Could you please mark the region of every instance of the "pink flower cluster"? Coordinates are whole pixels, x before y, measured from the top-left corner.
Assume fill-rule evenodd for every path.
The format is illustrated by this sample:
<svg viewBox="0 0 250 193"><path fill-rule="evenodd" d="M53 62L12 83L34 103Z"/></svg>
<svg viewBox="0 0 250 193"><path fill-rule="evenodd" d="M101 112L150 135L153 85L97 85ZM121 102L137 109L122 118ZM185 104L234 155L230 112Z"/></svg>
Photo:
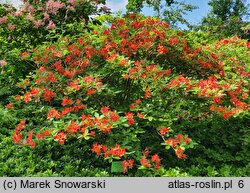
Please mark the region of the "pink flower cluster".
<svg viewBox="0 0 250 193"><path fill-rule="evenodd" d="M51 14L55 15L57 11L65 6L65 4L60 2L60 1L47 0L49 1L46 3L46 9L47 13L51 13Z"/></svg>
<svg viewBox="0 0 250 193"><path fill-rule="evenodd" d="M41 20L33 20L34 25L36 28L40 28L38 27L42 25L45 23Z"/></svg>
<svg viewBox="0 0 250 193"><path fill-rule="evenodd" d="M56 15L58 10L64 8L66 12L65 15L65 20L68 16L68 12L70 11L75 12L75 8L76 6L80 6L85 3L86 3L86 0L44 0L44 1L43 5L40 1L34 0L21 0L24 4L18 11L12 10L13 12L3 17L0 17L0 25L2 24L6 24L8 16L12 16L19 17L25 15L26 19L34 24L34 27L38 29L41 26L46 26L47 29L53 29L57 26L55 25L56 21L52 21L51 15ZM15 26L13 24L9 24L8 27L9 30L15 30ZM99 4L99 0L89 0L92 2L90 3ZM37 15L38 11L42 18L37 18ZM6 8L5 10L10 12L12 8ZM33 4L35 4L38 3L38 7L33 6Z"/></svg>
<svg viewBox="0 0 250 193"><path fill-rule="evenodd" d="M1 17L0 20L0 24L4 24L7 20L7 17L5 16L3 17Z"/></svg>
<svg viewBox="0 0 250 193"><path fill-rule="evenodd" d="M7 65L7 62L4 60L0 60L0 65L3 67Z"/></svg>
<svg viewBox="0 0 250 193"><path fill-rule="evenodd" d="M49 21L49 23L46 28L49 29L54 29L56 27L54 23L52 22L54 21Z"/></svg>
<svg viewBox="0 0 250 193"><path fill-rule="evenodd" d="M8 25L8 29L12 31L16 28L15 27L13 24L9 23Z"/></svg>

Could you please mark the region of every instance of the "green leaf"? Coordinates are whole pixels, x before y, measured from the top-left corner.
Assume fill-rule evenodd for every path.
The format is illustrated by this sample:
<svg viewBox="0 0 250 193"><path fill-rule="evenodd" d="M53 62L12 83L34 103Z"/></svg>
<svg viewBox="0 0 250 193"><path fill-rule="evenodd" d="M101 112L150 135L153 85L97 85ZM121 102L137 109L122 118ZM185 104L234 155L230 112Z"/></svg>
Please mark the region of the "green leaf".
<svg viewBox="0 0 250 193"><path fill-rule="evenodd" d="M89 140L91 138L87 135L85 135L83 136L85 140Z"/></svg>
<svg viewBox="0 0 250 193"><path fill-rule="evenodd" d="M147 168L143 166L141 166L137 169L142 170Z"/></svg>
<svg viewBox="0 0 250 193"><path fill-rule="evenodd" d="M149 116L151 117L148 117L148 120L151 121L153 120L153 117Z"/></svg>
<svg viewBox="0 0 250 193"><path fill-rule="evenodd" d="M136 151L132 151L130 152L126 152L126 155L134 154L135 152Z"/></svg>
<svg viewBox="0 0 250 193"><path fill-rule="evenodd" d="M122 162L120 161L114 161L116 162L112 162L111 167L111 171L112 173L116 173L123 172Z"/></svg>
<svg viewBox="0 0 250 193"><path fill-rule="evenodd" d="M70 53L71 52L67 50L63 50L63 54L64 56Z"/></svg>
<svg viewBox="0 0 250 193"><path fill-rule="evenodd" d="M99 118L99 114L96 112L95 111L94 116L97 118Z"/></svg>

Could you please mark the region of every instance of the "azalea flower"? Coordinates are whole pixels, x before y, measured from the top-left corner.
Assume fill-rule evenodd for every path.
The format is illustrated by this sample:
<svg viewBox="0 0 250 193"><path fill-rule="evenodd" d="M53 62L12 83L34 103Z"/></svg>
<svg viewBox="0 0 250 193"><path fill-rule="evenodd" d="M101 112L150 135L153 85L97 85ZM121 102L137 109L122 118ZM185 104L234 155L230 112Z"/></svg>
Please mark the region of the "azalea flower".
<svg viewBox="0 0 250 193"><path fill-rule="evenodd" d="M4 60L0 60L0 65L3 67L7 65L7 62Z"/></svg>

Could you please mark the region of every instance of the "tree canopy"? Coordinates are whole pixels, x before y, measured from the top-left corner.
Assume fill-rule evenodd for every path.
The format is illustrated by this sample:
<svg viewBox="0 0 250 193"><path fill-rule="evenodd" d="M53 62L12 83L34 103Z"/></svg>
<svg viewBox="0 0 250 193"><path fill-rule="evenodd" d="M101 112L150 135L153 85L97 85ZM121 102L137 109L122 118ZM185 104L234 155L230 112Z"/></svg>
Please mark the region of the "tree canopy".
<svg viewBox="0 0 250 193"><path fill-rule="evenodd" d="M250 38L249 27L249 13L250 15L249 5L247 5L245 0L212 0L207 3L211 6L211 10L209 14L205 17L203 18L201 23L198 27L198 29L205 31L209 31L213 34L220 37L223 37L236 35L245 38Z"/></svg>

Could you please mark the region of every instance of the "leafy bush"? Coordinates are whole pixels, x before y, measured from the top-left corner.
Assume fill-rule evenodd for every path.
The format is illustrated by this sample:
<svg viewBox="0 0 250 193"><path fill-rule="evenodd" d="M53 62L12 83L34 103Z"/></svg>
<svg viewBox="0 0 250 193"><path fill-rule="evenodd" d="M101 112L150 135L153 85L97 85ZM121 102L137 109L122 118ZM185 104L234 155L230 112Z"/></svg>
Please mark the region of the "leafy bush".
<svg viewBox="0 0 250 193"><path fill-rule="evenodd" d="M0 66L1 70L0 89L0 136L0 176L7 176L173 176L249 176L250 141L249 134L249 65L250 43L237 37L226 38L219 41L204 32L184 32L171 29L167 24L155 18L147 18L139 15L129 14L122 17L102 16L90 23L89 14L98 13L97 5L99 1L79 1L75 4L62 0L57 2L44 0L38 2L28 0L21 11L6 5L0 5L0 35L1 51ZM49 2L53 8L47 11Z"/></svg>
<svg viewBox="0 0 250 193"><path fill-rule="evenodd" d="M100 5L98 8L98 4L103 3L105 4L105 0L95 1L73 1L59 0L61 1L45 0L40 1L32 0L23 0L24 3L22 7L18 9L8 4L0 4L0 45L1 43L0 56L1 66L5 67L1 69L0 86L0 98L3 103L8 103L8 97L19 91L16 85L17 81L26 77L31 72L37 68L33 60L27 60L20 56L25 56L26 52L32 50L38 46L48 43L55 42L61 37L67 35L75 36L79 37L84 30L92 30L87 26L90 23L98 24L98 21L93 18L91 19L89 15L105 13L105 11Z"/></svg>
<svg viewBox="0 0 250 193"><path fill-rule="evenodd" d="M52 161L44 164L51 164L50 169L44 175L82 175L85 173L74 170L78 165L80 169L90 165L94 168L104 168L108 170L112 168L113 172L122 172L129 176L212 175L224 176L231 175L228 169L229 165L235 164L241 168L247 168L249 140L248 136L249 128L246 123L249 119L249 56L250 43L236 37L205 43L200 40L192 40L193 34L187 34L168 28L167 24L156 19L132 14L128 14L122 18L100 17L99 19L110 23L110 27L105 25L91 25L92 31L85 31L82 37L78 38L67 36L48 46L39 46L31 52L23 54L22 59L33 62L39 68L18 84L21 93L13 97L12 102L5 107L22 119L16 127L13 136L14 142L20 145L24 145L23 150L31 156L35 151L26 149L31 146L48 160L59 160L64 163L73 157L72 165L63 166ZM35 166L32 170L31 175L43 175L40 171L46 167ZM201 171L197 171L191 166L200 165L205 168ZM236 168L234 171L240 175L250 175ZM104 156L105 162L101 161L100 156ZM99 175L107 175L99 171ZM177 166L183 169L178 171ZM54 140L60 144L55 145ZM175 150L169 152L165 149Z"/></svg>

